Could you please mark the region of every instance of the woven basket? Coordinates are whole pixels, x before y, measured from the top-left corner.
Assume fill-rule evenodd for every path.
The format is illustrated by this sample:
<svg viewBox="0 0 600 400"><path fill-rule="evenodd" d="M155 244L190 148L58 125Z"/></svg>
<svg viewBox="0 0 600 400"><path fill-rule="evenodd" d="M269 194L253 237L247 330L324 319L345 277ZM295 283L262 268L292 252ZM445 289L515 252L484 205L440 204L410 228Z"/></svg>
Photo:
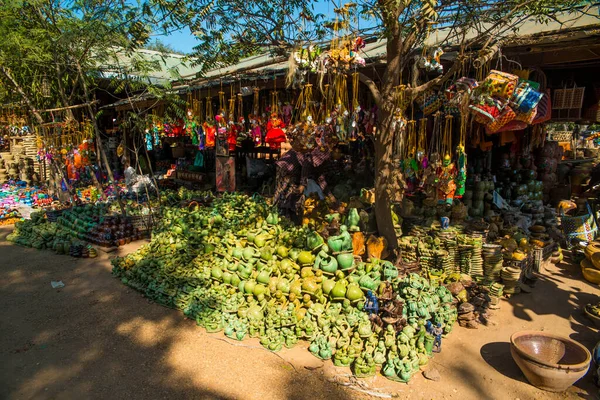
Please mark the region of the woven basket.
<svg viewBox="0 0 600 400"><path fill-rule="evenodd" d="M557 132L549 133L549 137L548 140L551 141L563 142L567 142L572 140L572 132L568 131L560 131L562 132Z"/></svg>
<svg viewBox="0 0 600 400"><path fill-rule="evenodd" d="M592 211L588 203L586 203L588 213L585 215L572 217L563 215L565 214L561 210L561 224L563 232L567 238L572 239L576 238L581 240L590 242L595 239L597 232L597 225Z"/></svg>
<svg viewBox="0 0 600 400"><path fill-rule="evenodd" d="M585 91L585 87L575 87L571 88L556 89L554 90L553 103L552 108L556 110L571 109L581 109L583 104L584 95Z"/></svg>

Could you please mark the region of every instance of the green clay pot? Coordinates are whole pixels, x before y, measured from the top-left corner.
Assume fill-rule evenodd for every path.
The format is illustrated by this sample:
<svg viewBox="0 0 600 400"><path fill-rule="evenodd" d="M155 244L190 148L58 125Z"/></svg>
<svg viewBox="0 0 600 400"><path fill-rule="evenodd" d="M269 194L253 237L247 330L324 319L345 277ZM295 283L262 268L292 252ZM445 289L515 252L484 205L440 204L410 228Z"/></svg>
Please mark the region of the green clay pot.
<svg viewBox="0 0 600 400"><path fill-rule="evenodd" d="M319 286L317 282L314 278L308 278L304 280L302 284L302 290L311 294L315 293L317 290Z"/></svg>
<svg viewBox="0 0 600 400"><path fill-rule="evenodd" d="M339 280L331 290L330 295L335 299L341 299L345 297L347 289L347 282L344 280Z"/></svg>
<svg viewBox="0 0 600 400"><path fill-rule="evenodd" d="M320 268L325 272L329 273L333 273L332 274L336 272L338 268L338 263L335 258L329 256L327 260L321 260Z"/></svg>
<svg viewBox="0 0 600 400"><path fill-rule="evenodd" d="M223 271L220 268L216 266L213 266L211 270L211 276L216 279L218 280L222 280Z"/></svg>
<svg viewBox="0 0 600 400"><path fill-rule="evenodd" d="M244 285L244 292L247 294L253 294L253 292L256 286L256 282L254 281L246 281Z"/></svg>
<svg viewBox="0 0 600 400"><path fill-rule="evenodd" d="M228 271L224 271L222 274L222 278L224 283L229 284L231 283L231 280L234 274Z"/></svg>
<svg viewBox="0 0 600 400"><path fill-rule="evenodd" d="M313 254L307 251L301 251L297 257L297 261L302 265L309 265L313 263L314 259L314 258Z"/></svg>
<svg viewBox="0 0 600 400"><path fill-rule="evenodd" d="M340 252L344 241L340 236L333 236L328 239L327 244L330 249L335 253Z"/></svg>
<svg viewBox="0 0 600 400"><path fill-rule="evenodd" d="M240 276L240 277L245 279L249 278L252 273L252 266L247 264L241 263L240 263L238 267L238 273Z"/></svg>
<svg viewBox="0 0 600 400"><path fill-rule="evenodd" d="M308 248L314 251L320 247L324 244L324 240L318 233L313 231L307 237L307 244Z"/></svg>
<svg viewBox="0 0 600 400"><path fill-rule="evenodd" d="M256 284L256 285L253 290L253 294L256 296L260 296L260 295L265 293L267 289L265 285L261 284Z"/></svg>
<svg viewBox="0 0 600 400"><path fill-rule="evenodd" d="M264 269L258 274L257 279L256 277L257 282L264 284L268 284L270 280L270 273L271 273L270 269Z"/></svg>
<svg viewBox="0 0 600 400"><path fill-rule="evenodd" d="M325 295L329 295L336 283L335 282L333 279L325 279L322 283L322 288L323 292Z"/></svg>
<svg viewBox="0 0 600 400"><path fill-rule="evenodd" d="M362 298L363 297L363 293L360 287L357 283L350 283L347 288L346 292L345 297L351 301L356 301Z"/></svg>
<svg viewBox="0 0 600 400"><path fill-rule="evenodd" d="M287 294L288 293L290 292L290 284L288 280L284 278L281 278L277 284L276 288L282 292Z"/></svg>
<svg viewBox="0 0 600 400"><path fill-rule="evenodd" d="M269 213L266 219L267 224L271 225L275 225L278 224L278 215L275 213Z"/></svg>
<svg viewBox="0 0 600 400"><path fill-rule="evenodd" d="M254 243L256 237L256 233L254 232L249 232L246 237L249 243Z"/></svg>
<svg viewBox="0 0 600 400"><path fill-rule="evenodd" d="M259 320L263 318L264 316L263 312L260 306L255 304L249 307L246 313L246 317L250 320Z"/></svg>
<svg viewBox="0 0 600 400"><path fill-rule="evenodd" d="M344 253L336 255L336 259L338 264L341 269L344 270L348 269L352 267L354 263L354 257L352 253Z"/></svg>
<svg viewBox="0 0 600 400"><path fill-rule="evenodd" d="M286 247L282 245L277 248L277 253L282 259L286 259L284 258L288 257L289 251L290 250Z"/></svg>
<svg viewBox="0 0 600 400"><path fill-rule="evenodd" d="M285 258L281 260L280 265L280 270L284 270L291 269L293 268L293 264L291 260L289 258Z"/></svg>
<svg viewBox="0 0 600 400"><path fill-rule="evenodd" d="M244 260L249 261L249 260L257 258L259 254L254 248L250 247L246 247L243 251L242 256Z"/></svg>
<svg viewBox="0 0 600 400"><path fill-rule="evenodd" d="M361 277L359 281L359 285L364 288L367 289L374 291L378 286L378 282L368 275L367 276L366 274Z"/></svg>
<svg viewBox="0 0 600 400"><path fill-rule="evenodd" d="M298 259L299 255L301 252L300 250L296 248L292 248L289 252L289 254L288 254L291 259L296 262Z"/></svg>
<svg viewBox="0 0 600 400"><path fill-rule="evenodd" d="M270 261L273 257L273 250L269 247L268 246L261 249L260 254L261 259L265 260L266 261Z"/></svg>
<svg viewBox="0 0 600 400"><path fill-rule="evenodd" d="M261 248L265 246L266 243L269 238L269 235L265 233L258 235L255 238L254 243L257 247Z"/></svg>
<svg viewBox="0 0 600 400"><path fill-rule="evenodd" d="M232 274L231 280L230 284L235 287L238 287L241 281L238 275L236 274Z"/></svg>
<svg viewBox="0 0 600 400"><path fill-rule="evenodd" d="M300 297L302 292L302 281L298 279L294 281L293 281L291 285L290 286L290 293L295 295L296 297Z"/></svg>
<svg viewBox="0 0 600 400"><path fill-rule="evenodd" d="M237 259L241 259L243 255L243 250L245 250L241 247L235 247L232 252L232 256Z"/></svg>

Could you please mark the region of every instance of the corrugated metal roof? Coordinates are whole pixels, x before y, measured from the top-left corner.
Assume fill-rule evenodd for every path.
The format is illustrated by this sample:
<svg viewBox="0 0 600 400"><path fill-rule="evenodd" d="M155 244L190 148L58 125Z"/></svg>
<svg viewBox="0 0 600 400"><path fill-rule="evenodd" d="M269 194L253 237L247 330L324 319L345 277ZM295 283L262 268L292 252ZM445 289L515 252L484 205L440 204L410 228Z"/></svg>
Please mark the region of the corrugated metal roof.
<svg viewBox="0 0 600 400"><path fill-rule="evenodd" d="M525 20L512 29L514 34L518 37L524 37L559 31L565 31L587 27L600 27L599 17L594 15L588 15L578 11L560 14L556 21L552 20L544 24L537 23L534 19ZM204 81L213 78L220 78L240 73L242 70L244 74L257 74L283 70L287 69L287 60L280 57L273 57L268 54L263 54L246 58L234 65L209 71L202 77ZM379 59L384 57L386 53L386 39L379 39L366 45L361 55L364 59ZM426 46L431 47L443 44L450 47L459 43L446 37L451 29L440 29L430 36L425 42ZM196 73L187 74L181 73L183 79L196 80ZM466 35L466 40L475 37L478 33L474 31ZM588 13L595 12L588 9Z"/></svg>
<svg viewBox="0 0 600 400"><path fill-rule="evenodd" d="M101 63L100 68L104 77L111 78L126 74L130 77L147 79L152 84L163 85L178 79L182 76L193 74L197 67L192 67L193 60L186 56L177 54L167 53L144 49L140 49L133 52L129 53L124 50L116 52L117 57L115 61ZM141 62L148 64L157 64L147 71L136 67Z"/></svg>

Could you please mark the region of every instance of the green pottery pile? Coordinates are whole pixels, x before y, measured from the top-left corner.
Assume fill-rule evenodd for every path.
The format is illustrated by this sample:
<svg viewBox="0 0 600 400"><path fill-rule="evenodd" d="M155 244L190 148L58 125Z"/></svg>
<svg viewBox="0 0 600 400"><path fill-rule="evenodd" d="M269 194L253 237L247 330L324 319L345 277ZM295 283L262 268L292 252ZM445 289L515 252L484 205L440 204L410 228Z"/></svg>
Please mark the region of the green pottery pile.
<svg viewBox="0 0 600 400"><path fill-rule="evenodd" d="M293 346L300 340L309 341L309 352L322 359L331 359L337 366L350 366L354 374L361 377L374 375L379 365L385 377L405 382L429 361L434 338L425 329L427 321L441 325L445 333L450 332L457 316L452 294L444 286L414 274L399 277L398 270L391 262L375 259L364 259L354 254L351 232L356 229L350 220L337 233L325 239L315 232L296 226L281 218L260 198L237 194L227 194L212 200L210 207L165 207L160 225L155 230L151 241L132 254L113 260L113 273L125 283L160 304L178 309L209 332L223 331L226 336L238 340L250 337L258 338L265 348L274 351ZM386 291L400 307L394 324L376 315L369 316L364 310L367 292L372 291L382 297Z"/></svg>

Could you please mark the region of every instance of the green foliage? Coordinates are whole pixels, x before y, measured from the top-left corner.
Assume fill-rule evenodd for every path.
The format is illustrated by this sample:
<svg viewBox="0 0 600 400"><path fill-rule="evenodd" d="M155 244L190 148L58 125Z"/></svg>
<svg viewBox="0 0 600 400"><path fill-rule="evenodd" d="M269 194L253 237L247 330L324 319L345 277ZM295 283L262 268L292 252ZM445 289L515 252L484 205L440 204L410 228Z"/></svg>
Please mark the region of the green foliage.
<svg viewBox="0 0 600 400"><path fill-rule="evenodd" d="M150 50L157 51L166 54L172 54L185 55L185 53L176 49L171 45L165 43L159 39L155 39L155 40L148 43L144 46L145 49Z"/></svg>
<svg viewBox="0 0 600 400"><path fill-rule="evenodd" d="M152 73L162 68L160 61L145 59L135 52L148 44L152 33L166 34L183 26L193 26L197 10L179 0L141 0L134 2L118 0L9 0L0 3L0 103L21 102L25 96L35 109L52 108L82 103L93 99L94 91L102 79L116 81L111 83L123 92L127 89L143 90L148 84Z"/></svg>

